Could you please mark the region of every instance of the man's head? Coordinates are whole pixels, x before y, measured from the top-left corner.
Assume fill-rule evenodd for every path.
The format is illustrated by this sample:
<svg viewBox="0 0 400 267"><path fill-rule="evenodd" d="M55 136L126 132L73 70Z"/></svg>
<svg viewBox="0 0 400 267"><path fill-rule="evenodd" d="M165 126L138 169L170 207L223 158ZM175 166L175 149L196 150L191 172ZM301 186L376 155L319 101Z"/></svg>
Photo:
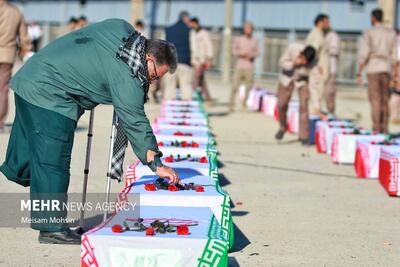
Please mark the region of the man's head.
<svg viewBox="0 0 400 267"><path fill-rule="evenodd" d="M318 14L316 18L314 20L314 25L324 31L330 28L330 24L329 17L325 14Z"/></svg>
<svg viewBox="0 0 400 267"><path fill-rule="evenodd" d="M378 23L382 23L383 21L383 19L384 15L382 10L380 9L374 9L371 13L371 24L374 25Z"/></svg>
<svg viewBox="0 0 400 267"><path fill-rule="evenodd" d="M194 17L190 19L190 27L195 30L198 30L200 27L199 19L196 17Z"/></svg>
<svg viewBox="0 0 400 267"><path fill-rule="evenodd" d="M253 24L250 22L248 21L244 23L243 27L243 31L244 35L249 36L247 37L251 37L253 33Z"/></svg>
<svg viewBox="0 0 400 267"><path fill-rule="evenodd" d="M79 17L78 26L80 28L84 27L88 24L87 19L86 17L82 15L82 16Z"/></svg>
<svg viewBox="0 0 400 267"><path fill-rule="evenodd" d="M71 31L75 30L77 26L78 20L77 18L73 17L71 17L68 22L68 29Z"/></svg>
<svg viewBox="0 0 400 267"><path fill-rule="evenodd" d="M177 65L177 55L175 46L171 43L164 40L156 39L147 39L146 42L146 61L148 72L148 78L149 82L152 82L158 80L168 72L173 73L175 72Z"/></svg>
<svg viewBox="0 0 400 267"><path fill-rule="evenodd" d="M305 48L299 56L301 60L302 65L308 65L312 63L314 61L316 53L315 49L311 46L306 46Z"/></svg>
<svg viewBox="0 0 400 267"><path fill-rule="evenodd" d="M135 29L140 32L143 32L144 28L144 24L142 20L137 20L135 24Z"/></svg>
<svg viewBox="0 0 400 267"><path fill-rule="evenodd" d="M188 27L190 23L190 20L189 13L186 11L181 11L179 14L179 21L180 21L184 22Z"/></svg>

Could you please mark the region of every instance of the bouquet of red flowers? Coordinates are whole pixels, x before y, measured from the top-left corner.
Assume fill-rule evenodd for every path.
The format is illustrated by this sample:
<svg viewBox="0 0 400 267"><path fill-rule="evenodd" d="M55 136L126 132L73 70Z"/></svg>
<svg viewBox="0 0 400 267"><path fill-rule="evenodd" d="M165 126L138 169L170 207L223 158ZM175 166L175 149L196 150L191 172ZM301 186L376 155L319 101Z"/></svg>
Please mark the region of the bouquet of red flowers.
<svg viewBox="0 0 400 267"><path fill-rule="evenodd" d="M168 163L178 162L186 160L193 162L197 162L205 164L206 163L208 163L208 158L204 156L199 158L192 158L190 154L189 154L185 157L181 157L179 153L175 159L173 155L171 155L169 156L164 158L164 161Z"/></svg>
<svg viewBox="0 0 400 267"><path fill-rule="evenodd" d="M193 134L191 133L178 131L172 134L175 136L193 136Z"/></svg>

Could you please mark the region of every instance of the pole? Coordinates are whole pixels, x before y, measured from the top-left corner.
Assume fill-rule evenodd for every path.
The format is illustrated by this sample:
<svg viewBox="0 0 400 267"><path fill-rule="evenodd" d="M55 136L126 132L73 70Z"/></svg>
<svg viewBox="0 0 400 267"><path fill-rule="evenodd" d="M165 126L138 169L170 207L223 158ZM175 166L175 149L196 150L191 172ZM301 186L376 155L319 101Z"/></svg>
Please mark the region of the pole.
<svg viewBox="0 0 400 267"><path fill-rule="evenodd" d="M158 4L156 0L152 0L151 2L152 8L151 7L150 24L150 38L153 39L157 36L155 36L156 24L156 17L158 10L157 11L158 5Z"/></svg>
<svg viewBox="0 0 400 267"><path fill-rule="evenodd" d="M397 1L395 0L378 0L378 4L379 6L382 10L384 14L384 22L385 26L392 28L394 28L396 24L395 18L397 13L396 10L397 4L396 6Z"/></svg>
<svg viewBox="0 0 400 267"><path fill-rule="evenodd" d="M224 29L223 36L224 40L223 45L223 79L224 83L229 83L231 79L231 62L232 58L231 53L232 31L232 9L233 1L231 0L225 0L225 16Z"/></svg>
<svg viewBox="0 0 400 267"><path fill-rule="evenodd" d="M109 158L107 176L106 195L105 202L108 203L109 201L111 186L111 172L113 153L114 142L115 140L116 126L118 122L118 118L114 110L113 117L112 130L111 132L110 141ZM105 221L107 218L107 210L105 210L104 213L103 220Z"/></svg>
<svg viewBox="0 0 400 267"><path fill-rule="evenodd" d="M142 20L144 17L144 11L143 13L144 7L144 0L131 0L131 22L133 26L138 19Z"/></svg>
<svg viewBox="0 0 400 267"><path fill-rule="evenodd" d="M85 165L84 172L84 177L82 195L82 205L84 206L86 199L87 187L90 164L91 150L91 149L93 133L94 115L94 107L90 112L89 127L87 136L88 136L87 142L86 155ZM84 209L81 209L80 216L80 222L79 227L83 234L84 222Z"/></svg>

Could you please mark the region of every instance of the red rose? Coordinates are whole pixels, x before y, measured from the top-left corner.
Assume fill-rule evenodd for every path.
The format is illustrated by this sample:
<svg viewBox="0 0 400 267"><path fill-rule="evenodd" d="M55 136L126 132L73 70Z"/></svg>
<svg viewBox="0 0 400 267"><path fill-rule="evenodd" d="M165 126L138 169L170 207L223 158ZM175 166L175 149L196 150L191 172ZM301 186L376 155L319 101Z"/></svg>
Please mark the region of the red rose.
<svg viewBox="0 0 400 267"><path fill-rule="evenodd" d="M186 146L187 148L188 144L186 141L182 141L184 142L181 142L181 147L185 148Z"/></svg>
<svg viewBox="0 0 400 267"><path fill-rule="evenodd" d="M182 126L189 126L189 123L185 122L182 122Z"/></svg>
<svg viewBox="0 0 400 267"><path fill-rule="evenodd" d="M376 141L372 141L371 144L374 145L378 143Z"/></svg>
<svg viewBox="0 0 400 267"><path fill-rule="evenodd" d="M145 186L145 190L148 191L156 191L156 186L155 185L150 183L146 183Z"/></svg>
<svg viewBox="0 0 400 267"><path fill-rule="evenodd" d="M173 134L175 136L183 136L184 134L182 132L178 131Z"/></svg>
<svg viewBox="0 0 400 267"><path fill-rule="evenodd" d="M199 160L200 163L208 163L208 161L206 157L201 157Z"/></svg>
<svg viewBox="0 0 400 267"><path fill-rule="evenodd" d="M204 192L204 187L199 185L200 186L195 186L195 191L198 192Z"/></svg>
<svg viewBox="0 0 400 267"><path fill-rule="evenodd" d="M164 146L164 144L161 140L159 143L158 141L158 146L160 146L160 147Z"/></svg>
<svg viewBox="0 0 400 267"><path fill-rule="evenodd" d="M178 191L178 188L174 185L170 185L168 188L169 191Z"/></svg>
<svg viewBox="0 0 400 267"><path fill-rule="evenodd" d="M193 141L191 146L194 148L199 148L199 144L195 142L194 143Z"/></svg>
<svg viewBox="0 0 400 267"><path fill-rule="evenodd" d="M178 235L188 235L189 233L189 229L187 225L179 225L181 226L177 226L177 231L176 231Z"/></svg>
<svg viewBox="0 0 400 267"><path fill-rule="evenodd" d="M147 228L146 229L146 236L153 236L155 232L154 229L155 228L149 227Z"/></svg>
<svg viewBox="0 0 400 267"><path fill-rule="evenodd" d="M116 233L120 233L124 232L124 231L121 225L117 224L116 224L112 226L112 232Z"/></svg>
<svg viewBox="0 0 400 267"><path fill-rule="evenodd" d="M174 162L174 158L171 156L169 156L165 158L165 162L172 163Z"/></svg>

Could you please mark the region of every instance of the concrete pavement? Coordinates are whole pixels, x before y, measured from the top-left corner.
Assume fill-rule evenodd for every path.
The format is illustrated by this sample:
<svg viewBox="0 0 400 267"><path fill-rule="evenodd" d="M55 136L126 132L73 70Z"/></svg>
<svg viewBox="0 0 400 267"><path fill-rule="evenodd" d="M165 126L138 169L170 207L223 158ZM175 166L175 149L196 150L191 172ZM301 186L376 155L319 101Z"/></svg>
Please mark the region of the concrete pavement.
<svg viewBox="0 0 400 267"><path fill-rule="evenodd" d="M287 135L282 143L278 144L273 137L277 127L276 122L259 113L245 112L226 113L229 88L216 80L211 80L210 86L212 94L218 99L216 105L208 109L212 128L218 143L221 178L225 190L229 192L236 206L232 210L236 227L236 251L230 254L230 266L398 266L400 258L400 200L388 197L377 181L360 180L355 178L353 166L332 165L329 156L316 154L314 147L302 147L296 141L297 137ZM27 228L0 228L0 266L79 266L80 246L41 245L37 241L37 232ZM109 105L96 108L90 179L88 192L104 192L112 109ZM338 95L338 114L342 117L359 119L360 126L369 127L369 110L366 93L359 89L348 90L344 88ZM89 115L85 114L79 124L75 139L71 172L70 192L81 192L86 144L86 134ZM0 174L0 192L25 192L29 190L9 182ZM4 159L8 135L3 133L0 137L0 161ZM159 114L159 105L149 104L146 108L151 119ZM277 83L273 80L268 80L262 84L275 89ZM134 155L129 148L125 163L134 161ZM122 184L113 183L112 192L120 192ZM13 105L10 106L9 123L13 118ZM391 128L397 132L400 128Z"/></svg>

